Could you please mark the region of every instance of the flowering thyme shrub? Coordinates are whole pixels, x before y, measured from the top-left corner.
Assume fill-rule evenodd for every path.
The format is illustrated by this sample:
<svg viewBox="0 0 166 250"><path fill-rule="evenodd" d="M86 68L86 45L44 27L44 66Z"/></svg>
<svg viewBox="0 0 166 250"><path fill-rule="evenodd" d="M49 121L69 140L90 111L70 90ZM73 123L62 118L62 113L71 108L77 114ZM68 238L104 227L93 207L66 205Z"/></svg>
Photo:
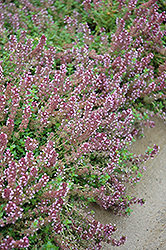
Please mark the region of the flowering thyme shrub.
<svg viewBox="0 0 166 250"><path fill-rule="evenodd" d="M112 237L117 228L110 224L104 225L94 219L92 215L85 213L83 206L91 202L95 202L104 209L110 209L119 214L130 214L130 204L135 203L144 204L144 199L126 195L125 188L126 183L133 185L140 180L146 160L154 157L159 148L156 144L142 155L134 155L127 149L139 132L136 127L138 121L151 127L155 125L149 119L147 111L142 111L145 103L149 110L157 110L159 115L165 117L164 109L165 89L166 84L165 49L162 41L164 33L160 27L165 18L165 13L158 13L158 7L152 0L137 7L135 1L116 1L112 8L116 9L114 13L120 16L114 24L114 33L110 34L105 22L96 17L94 13L101 12L105 17L106 5L93 1L82 1L81 10L85 9L83 14L67 11L68 16L61 15L61 11L64 7L64 3L58 7L54 1L42 1L38 4L33 1L24 0L13 3L1 4L1 28L3 35L1 42L2 48L2 59L0 63L0 199L0 224L2 231L0 235L0 249L46 249L50 246L56 249L101 249L101 241L117 246L123 244L126 239L123 235L118 241ZM56 11L63 21L62 32L68 38L57 48L47 37L56 25L55 18L52 11ZM94 32L90 22L93 18L101 29ZM163 55L159 64L154 64L154 57ZM76 3L71 1L70 9L74 8ZM86 18L88 22L80 22ZM9 39L6 32L10 34Z"/></svg>

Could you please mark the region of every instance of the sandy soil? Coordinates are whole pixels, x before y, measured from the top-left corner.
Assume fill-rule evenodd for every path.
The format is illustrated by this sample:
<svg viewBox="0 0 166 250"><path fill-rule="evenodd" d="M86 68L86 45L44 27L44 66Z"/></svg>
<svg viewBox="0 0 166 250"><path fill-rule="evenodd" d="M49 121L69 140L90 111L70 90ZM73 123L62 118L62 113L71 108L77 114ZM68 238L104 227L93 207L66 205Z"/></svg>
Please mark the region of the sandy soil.
<svg viewBox="0 0 166 250"><path fill-rule="evenodd" d="M103 244L102 250L113 250L117 249L122 250L166 250L166 126L163 121L157 118L153 118L156 124L155 128L147 129L147 127L144 131L146 136L142 139L138 139L132 147L132 151L136 153L142 153L146 150L148 146L152 146L157 143L160 147L160 151L158 155L152 160L150 160L145 164L147 169L143 176L141 180L134 188L130 189L130 194L134 195L141 198L145 198L146 202L147 203L142 206L135 204L130 207L133 211L130 216L125 217L119 216L114 215L107 211L102 210L96 205L91 208L96 212L96 217L100 222L105 223L111 223L117 225L118 231L114 235L115 238L118 238L123 235L127 236L127 242L123 245L119 247L114 247L107 244Z"/></svg>

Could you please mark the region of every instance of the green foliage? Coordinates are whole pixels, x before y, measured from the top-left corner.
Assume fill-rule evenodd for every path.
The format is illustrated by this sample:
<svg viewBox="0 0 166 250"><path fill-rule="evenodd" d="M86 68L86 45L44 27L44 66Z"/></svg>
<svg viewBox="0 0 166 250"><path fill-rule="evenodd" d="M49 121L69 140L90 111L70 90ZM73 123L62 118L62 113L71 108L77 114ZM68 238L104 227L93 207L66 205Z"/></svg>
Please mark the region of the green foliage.
<svg viewBox="0 0 166 250"><path fill-rule="evenodd" d="M60 248L54 245L49 241L44 245L43 244L43 248L41 249L46 250L57 250Z"/></svg>

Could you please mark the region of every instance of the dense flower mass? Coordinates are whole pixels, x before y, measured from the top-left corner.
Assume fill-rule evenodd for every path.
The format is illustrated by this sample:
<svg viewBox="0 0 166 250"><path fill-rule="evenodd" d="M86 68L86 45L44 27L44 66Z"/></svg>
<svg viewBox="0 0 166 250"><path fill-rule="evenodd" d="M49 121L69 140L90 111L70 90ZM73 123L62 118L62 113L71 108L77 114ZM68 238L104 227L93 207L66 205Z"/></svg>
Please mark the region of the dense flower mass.
<svg viewBox="0 0 166 250"><path fill-rule="evenodd" d="M149 158L153 158L159 151L159 145L150 146L143 155L136 155L130 152L129 148L137 136L142 136L143 125L151 127L155 125L151 118L155 114L166 121L166 65L165 28L166 14L162 10L163 5L154 0L150 0L143 3L136 0L98 1L94 0L74 1L50 1L20 0L16 1L0 1L0 29L2 36L0 40L1 59L0 64L0 225L1 229L0 240L0 249L49 249L81 249L94 250L101 249L103 241L118 247L127 239L123 236L118 240L114 239L113 235L116 230L115 225L109 224L104 225L95 219L93 215L86 212L86 206L91 202L95 202L103 209L110 209L121 216L130 213L130 205L134 203L144 204L144 199L126 195L126 184L135 185L140 179L145 169L145 163Z"/></svg>

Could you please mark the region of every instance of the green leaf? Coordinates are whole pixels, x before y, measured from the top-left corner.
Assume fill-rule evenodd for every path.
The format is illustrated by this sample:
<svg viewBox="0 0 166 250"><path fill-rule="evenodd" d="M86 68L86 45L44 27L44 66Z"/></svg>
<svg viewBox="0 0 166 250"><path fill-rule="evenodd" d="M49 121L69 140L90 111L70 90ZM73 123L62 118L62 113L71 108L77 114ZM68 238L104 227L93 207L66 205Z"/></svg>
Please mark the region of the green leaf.
<svg viewBox="0 0 166 250"><path fill-rule="evenodd" d="M129 208L131 207L129 207L124 211L130 215L132 211L133 212L134 211Z"/></svg>
<svg viewBox="0 0 166 250"><path fill-rule="evenodd" d="M63 221L63 224L66 225L73 223L71 222L73 221L67 219Z"/></svg>
<svg viewBox="0 0 166 250"><path fill-rule="evenodd" d="M138 178L142 177L142 175L139 171L137 176Z"/></svg>
<svg viewBox="0 0 166 250"><path fill-rule="evenodd" d="M2 211L5 206L5 204L2 204L0 207L0 211Z"/></svg>
<svg viewBox="0 0 166 250"><path fill-rule="evenodd" d="M15 146L17 145L10 145L10 149L12 150L17 147Z"/></svg>
<svg viewBox="0 0 166 250"><path fill-rule="evenodd" d="M38 220L34 221L33 225L35 226L33 227L37 227L38 223Z"/></svg>

